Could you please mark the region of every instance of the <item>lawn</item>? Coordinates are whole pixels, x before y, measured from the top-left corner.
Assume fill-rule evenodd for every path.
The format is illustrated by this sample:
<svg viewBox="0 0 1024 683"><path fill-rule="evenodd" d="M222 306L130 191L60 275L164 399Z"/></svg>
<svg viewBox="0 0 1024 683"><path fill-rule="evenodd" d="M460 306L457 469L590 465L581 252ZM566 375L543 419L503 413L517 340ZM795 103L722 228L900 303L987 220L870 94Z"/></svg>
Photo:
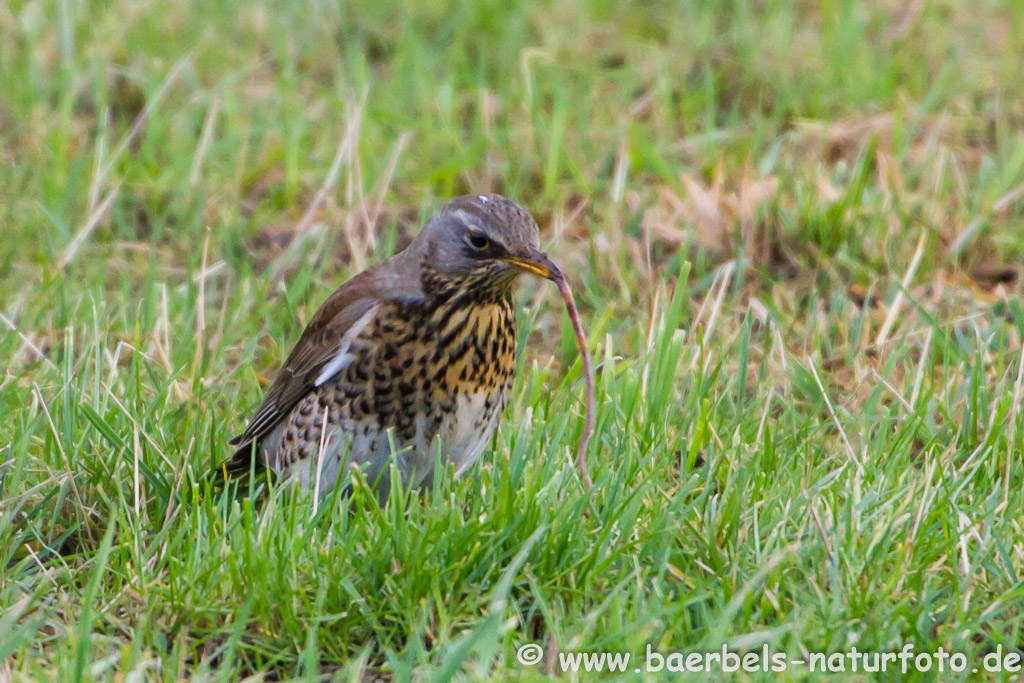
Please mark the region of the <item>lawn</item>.
<svg viewBox="0 0 1024 683"><path fill-rule="evenodd" d="M589 678L599 674L561 670L565 653L631 653L627 676L657 680L645 653L779 652L791 661L844 652L962 652L965 671L909 673L923 679L1001 678L981 663L1024 648L1024 5L992 0L765 0L392 3L15 0L0 5L0 458L0 680L397 680ZM566 272L582 314L597 372L598 425L587 456L594 489L584 490L571 459L584 422L580 352L554 286L528 281L518 294L520 343L514 398L490 447L468 476L378 504L364 487L318 507L262 479L225 492L207 481L319 303L348 276L403 247L440 204L461 193L505 193L535 214L544 247ZM737 672L736 680L817 680L823 673L795 663L781 672Z"/></svg>

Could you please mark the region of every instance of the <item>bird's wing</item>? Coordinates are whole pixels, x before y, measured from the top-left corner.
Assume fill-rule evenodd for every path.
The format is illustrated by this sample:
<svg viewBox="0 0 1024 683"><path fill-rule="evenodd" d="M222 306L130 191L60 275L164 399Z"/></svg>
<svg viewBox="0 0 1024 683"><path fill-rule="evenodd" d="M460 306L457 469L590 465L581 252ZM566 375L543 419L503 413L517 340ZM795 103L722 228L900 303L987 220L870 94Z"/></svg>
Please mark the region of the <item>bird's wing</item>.
<svg viewBox="0 0 1024 683"><path fill-rule="evenodd" d="M397 264L389 259L347 281L326 300L309 323L268 390L262 403L248 423L243 433L228 442L238 448L236 456L250 453L249 445L264 436L286 417L302 397L338 372L347 364L344 357L347 346L374 314L381 302L388 299L422 296L417 278L398 277Z"/></svg>

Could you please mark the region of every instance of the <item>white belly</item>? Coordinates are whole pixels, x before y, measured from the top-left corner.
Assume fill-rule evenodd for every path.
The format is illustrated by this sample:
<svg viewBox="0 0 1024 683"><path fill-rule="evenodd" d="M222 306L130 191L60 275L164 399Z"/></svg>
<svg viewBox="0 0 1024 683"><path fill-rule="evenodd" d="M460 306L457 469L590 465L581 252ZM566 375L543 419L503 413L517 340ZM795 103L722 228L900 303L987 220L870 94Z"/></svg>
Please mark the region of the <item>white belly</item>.
<svg viewBox="0 0 1024 683"><path fill-rule="evenodd" d="M403 476L415 486L429 485L433 480L433 472L439 453L442 466L453 465L456 478L461 476L479 457L489 441L500 419L500 407L495 396L488 408L485 393L459 396L455 413L441 424L438 434L432 443L427 444L419 440L414 451L406 461L408 471L403 471Z"/></svg>
<svg viewBox="0 0 1024 683"><path fill-rule="evenodd" d="M333 429L326 435L323 460L317 464L317 458L304 459L287 468L274 469L304 489L313 490L319 473L318 493L321 500L332 490L344 467L360 466L367 483L374 487L382 501L387 498L390 487L389 466L394 462L406 486L415 488L431 485L438 458L443 468L452 465L457 479L478 459L492 436L501 416L501 401L495 396L487 406L486 393L459 396L455 413L442 422L435 437L428 442L424 435L425 425L420 423L415 444L394 444L398 452L392 453L390 434L364 428L362 424L348 424L346 430Z"/></svg>

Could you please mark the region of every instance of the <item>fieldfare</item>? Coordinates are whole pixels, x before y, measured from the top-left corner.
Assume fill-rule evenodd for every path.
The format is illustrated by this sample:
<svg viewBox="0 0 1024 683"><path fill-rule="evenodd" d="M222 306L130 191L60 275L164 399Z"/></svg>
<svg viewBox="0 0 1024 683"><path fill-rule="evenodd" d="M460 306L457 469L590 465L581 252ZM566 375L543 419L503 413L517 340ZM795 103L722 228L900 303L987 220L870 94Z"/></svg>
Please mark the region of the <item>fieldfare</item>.
<svg viewBox="0 0 1024 683"><path fill-rule="evenodd" d="M477 460L495 430L511 395L518 332L511 292L518 276L524 272L555 281L567 292L560 270L539 248L539 228L528 212L506 197L493 195L464 195L443 206L405 250L357 274L328 297L307 326L243 433L230 441L237 449L233 458L221 467L225 474L246 472L254 462L322 498L338 483L346 467L359 467L383 502L391 487L389 463L394 462L405 486L418 487L432 483L436 462L460 476Z"/></svg>

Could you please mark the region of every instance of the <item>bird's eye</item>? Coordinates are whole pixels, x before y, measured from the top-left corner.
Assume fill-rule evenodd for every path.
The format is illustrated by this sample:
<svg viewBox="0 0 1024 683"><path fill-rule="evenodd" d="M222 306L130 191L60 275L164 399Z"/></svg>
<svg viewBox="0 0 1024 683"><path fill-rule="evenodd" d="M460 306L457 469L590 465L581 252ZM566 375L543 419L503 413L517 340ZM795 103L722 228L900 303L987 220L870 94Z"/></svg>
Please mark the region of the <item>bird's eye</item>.
<svg viewBox="0 0 1024 683"><path fill-rule="evenodd" d="M472 231L468 233L467 240L471 247L478 250L482 250L487 249L490 245L490 241L483 233L476 231Z"/></svg>

